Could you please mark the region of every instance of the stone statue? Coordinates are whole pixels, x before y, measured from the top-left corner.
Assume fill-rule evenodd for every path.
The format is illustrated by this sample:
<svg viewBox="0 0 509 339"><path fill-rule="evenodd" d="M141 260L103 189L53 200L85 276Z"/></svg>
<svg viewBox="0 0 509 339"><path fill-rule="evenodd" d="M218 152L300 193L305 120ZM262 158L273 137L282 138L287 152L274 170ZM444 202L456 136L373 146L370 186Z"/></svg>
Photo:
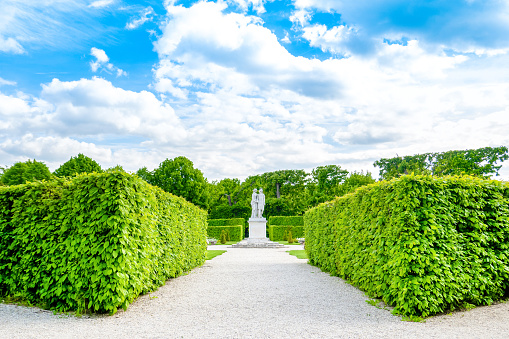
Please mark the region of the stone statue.
<svg viewBox="0 0 509 339"><path fill-rule="evenodd" d="M260 189L260 193L257 193L257 189L253 189L252 200L251 202L252 210L251 218L263 218L263 214L265 202L265 196L263 193L263 189Z"/></svg>
<svg viewBox="0 0 509 339"><path fill-rule="evenodd" d="M251 203L252 209L252 213L251 218L257 218L258 210L258 198L257 189L253 189L252 199Z"/></svg>
<svg viewBox="0 0 509 339"><path fill-rule="evenodd" d="M263 215L265 203L265 196L263 193L263 189L260 188L260 192L258 195L258 210L259 218L263 218Z"/></svg>

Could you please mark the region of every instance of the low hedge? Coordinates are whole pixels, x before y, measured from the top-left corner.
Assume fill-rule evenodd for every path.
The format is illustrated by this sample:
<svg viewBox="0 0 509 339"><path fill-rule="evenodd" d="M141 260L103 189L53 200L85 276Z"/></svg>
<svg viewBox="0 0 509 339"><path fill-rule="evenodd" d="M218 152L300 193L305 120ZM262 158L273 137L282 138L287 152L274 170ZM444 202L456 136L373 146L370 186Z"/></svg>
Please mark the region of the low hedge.
<svg viewBox="0 0 509 339"><path fill-rule="evenodd" d="M380 182L363 187L352 193L320 205L306 212L305 217L306 251L311 263L334 275L340 276L366 292L372 298L380 298L389 305L395 306L395 312L403 315L424 317L459 307L471 305L486 305L509 295L509 183L468 177L436 177L410 175L389 181Z"/></svg>
<svg viewBox="0 0 509 339"><path fill-rule="evenodd" d="M207 229L207 234L209 238L214 238L218 240L220 239L221 233L223 230L229 233L230 239L230 241L240 241L244 239L244 227L241 225L237 225L235 226L209 226Z"/></svg>
<svg viewBox="0 0 509 339"><path fill-rule="evenodd" d="M303 238L304 236L304 227L302 226L285 226L271 225L267 228L269 228L269 239L273 241L280 241L284 240L285 231L287 234L290 230L293 238Z"/></svg>
<svg viewBox="0 0 509 339"><path fill-rule="evenodd" d="M270 216L268 221L268 225L272 225L295 226L304 226L304 217L302 216Z"/></svg>
<svg viewBox="0 0 509 339"><path fill-rule="evenodd" d="M207 220L208 226L235 226L240 225L244 226L246 221L242 218L232 218L230 219L211 219Z"/></svg>
<svg viewBox="0 0 509 339"><path fill-rule="evenodd" d="M125 308L139 295L156 289L168 279L179 275L204 262L206 254L206 212L178 197L174 196L148 184L136 176L119 171L81 175L68 180L61 179L0 188L0 294L21 297L31 302L59 311L75 310L79 312L88 309L93 311L115 313L119 307Z"/></svg>

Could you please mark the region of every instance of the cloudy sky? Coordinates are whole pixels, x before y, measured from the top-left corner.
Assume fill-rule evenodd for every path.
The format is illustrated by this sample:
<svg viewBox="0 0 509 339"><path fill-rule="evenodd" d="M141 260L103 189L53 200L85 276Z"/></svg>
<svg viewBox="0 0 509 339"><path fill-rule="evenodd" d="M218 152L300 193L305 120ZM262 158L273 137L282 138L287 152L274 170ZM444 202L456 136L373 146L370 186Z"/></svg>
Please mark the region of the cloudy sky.
<svg viewBox="0 0 509 339"><path fill-rule="evenodd" d="M280 169L311 169L319 165L336 164L349 170L368 170L378 174L372 163L380 158L450 150L509 145L509 0L358 0L354 1L330 0L129 1L125 0L1 0L0 5L0 165L6 166L31 158L43 161L53 170L72 156L82 153L96 160L105 168L119 164L131 172L145 166L152 169L165 159L183 155L193 161L209 180L247 176ZM502 178L509 179L509 163L501 171Z"/></svg>

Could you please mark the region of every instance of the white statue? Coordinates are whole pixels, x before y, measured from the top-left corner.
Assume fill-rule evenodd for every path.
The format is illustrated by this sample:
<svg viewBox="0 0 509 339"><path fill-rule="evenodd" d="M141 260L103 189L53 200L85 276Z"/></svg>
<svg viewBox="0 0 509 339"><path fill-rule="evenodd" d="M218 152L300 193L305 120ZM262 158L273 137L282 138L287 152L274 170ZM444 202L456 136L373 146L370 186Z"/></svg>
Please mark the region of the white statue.
<svg viewBox="0 0 509 339"><path fill-rule="evenodd" d="M251 203L252 209L252 213L251 218L257 218L258 210L258 198L257 189L253 189L252 199Z"/></svg>
<svg viewBox="0 0 509 339"><path fill-rule="evenodd" d="M265 203L265 196L263 193L263 189L260 188L260 192L258 195L258 206L259 218L263 218L264 207Z"/></svg>
<svg viewBox="0 0 509 339"><path fill-rule="evenodd" d="M265 202L265 196L263 193L263 189L260 189L260 193L257 193L257 189L253 189L252 199L251 203L252 209L252 213L251 218L263 218L263 214Z"/></svg>

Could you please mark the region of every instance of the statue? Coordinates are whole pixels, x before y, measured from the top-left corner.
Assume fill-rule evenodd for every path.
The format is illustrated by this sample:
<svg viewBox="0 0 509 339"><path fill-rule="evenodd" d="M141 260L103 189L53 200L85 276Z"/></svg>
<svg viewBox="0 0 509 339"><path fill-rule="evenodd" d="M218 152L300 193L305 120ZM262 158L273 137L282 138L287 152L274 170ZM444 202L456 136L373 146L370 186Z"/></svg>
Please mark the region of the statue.
<svg viewBox="0 0 509 339"><path fill-rule="evenodd" d="M258 195L258 210L259 218L263 218L264 207L265 203L265 196L263 193L263 189L260 188L260 192Z"/></svg>
<svg viewBox="0 0 509 339"><path fill-rule="evenodd" d="M252 200L251 202L252 210L251 218L263 218L263 214L265 202L265 196L263 193L263 189L260 189L260 193L257 193L257 189L253 189Z"/></svg>
<svg viewBox="0 0 509 339"><path fill-rule="evenodd" d="M252 199L251 203L252 209L252 213L251 218L257 218L258 210L258 198L257 189L253 189Z"/></svg>

